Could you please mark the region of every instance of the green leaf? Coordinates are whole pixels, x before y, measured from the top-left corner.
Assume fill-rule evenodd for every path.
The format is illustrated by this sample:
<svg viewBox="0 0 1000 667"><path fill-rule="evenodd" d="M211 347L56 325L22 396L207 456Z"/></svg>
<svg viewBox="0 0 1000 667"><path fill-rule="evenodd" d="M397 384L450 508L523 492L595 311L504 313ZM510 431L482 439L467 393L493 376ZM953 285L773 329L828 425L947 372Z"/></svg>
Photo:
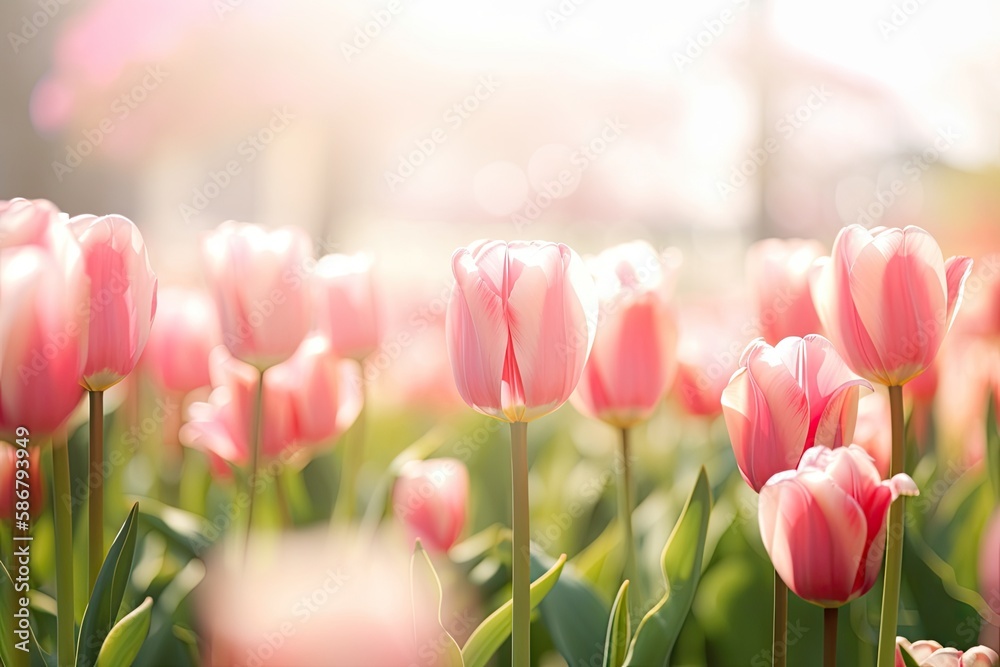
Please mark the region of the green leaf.
<svg viewBox="0 0 1000 667"><path fill-rule="evenodd" d="M542 618L557 649L569 665L594 664L602 658L604 648L600 640L606 631L609 614L607 606L594 587L581 577L572 566L566 566L551 592L539 606ZM531 553L532 573L535 577L551 566L551 558L542 552L537 550Z"/></svg>
<svg viewBox="0 0 1000 667"><path fill-rule="evenodd" d="M13 619L13 615L16 611L15 604L15 591L13 579L1 559L0 562L0 570L2 570L3 589L4 593L0 598L0 607L5 618ZM45 666L54 664L54 658L43 651L40 646L34 627L34 619L30 619L29 624L29 653L34 663L36 657ZM9 631L5 627L0 638L0 665L13 665L14 651L16 651L12 627ZM38 591L32 590L29 596L34 596Z"/></svg>
<svg viewBox="0 0 1000 667"><path fill-rule="evenodd" d="M468 639L462 650L462 654L466 667L484 667L488 661L511 633L513 622L513 601L508 600L480 624ZM562 573L566 558L564 553L549 570L530 585L530 603L532 610L541 602L552 589Z"/></svg>
<svg viewBox="0 0 1000 667"><path fill-rule="evenodd" d="M996 502L1000 504L1000 432L998 432L998 425L996 409L996 397L991 390L988 400L988 412L986 421L987 437L986 457L990 480Z"/></svg>
<svg viewBox="0 0 1000 667"><path fill-rule="evenodd" d="M622 584L612 607L605 642L605 647L603 667L619 667L623 665L629 644L630 636L630 617L628 599L629 580L625 580Z"/></svg>
<svg viewBox="0 0 1000 667"><path fill-rule="evenodd" d="M124 617L112 628L100 650L97 660L97 667L118 667L132 664L142 645L149 631L152 611L152 598L147 597L137 608Z"/></svg>
<svg viewBox="0 0 1000 667"><path fill-rule="evenodd" d="M79 636L76 661L77 667L89 667L94 666L106 638L112 629L122 602L131 571L136 541L138 509L138 504L134 504L129 514L112 544L101 568L92 594L84 614Z"/></svg>
<svg viewBox="0 0 1000 667"><path fill-rule="evenodd" d="M662 557L662 567L666 583L666 594L643 618L637 629L624 664L630 666L650 667L656 665L667 666L671 652L691 607L700 577L712 501L706 473L703 466L699 473L695 486L664 549Z"/></svg>
<svg viewBox="0 0 1000 667"><path fill-rule="evenodd" d="M902 657L902 660L905 666L906 667L920 667L918 663L914 657L909 653L909 651L897 645L897 649Z"/></svg>
<svg viewBox="0 0 1000 667"><path fill-rule="evenodd" d="M410 563L411 592L415 634L418 641L426 641L433 638L437 660L433 663L433 667L464 667L461 650L454 638L450 635L441 622L441 609L443 594L439 578L427 553L418 539ZM433 621L430 625L422 612L427 601L431 603L436 611Z"/></svg>

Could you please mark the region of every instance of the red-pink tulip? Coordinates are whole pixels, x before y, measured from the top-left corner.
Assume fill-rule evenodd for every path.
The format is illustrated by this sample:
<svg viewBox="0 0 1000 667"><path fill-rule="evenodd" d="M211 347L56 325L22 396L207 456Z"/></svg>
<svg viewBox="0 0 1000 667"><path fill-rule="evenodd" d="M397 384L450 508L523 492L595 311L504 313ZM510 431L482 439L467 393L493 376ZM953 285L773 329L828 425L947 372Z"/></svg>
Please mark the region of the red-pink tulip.
<svg viewBox="0 0 1000 667"><path fill-rule="evenodd" d="M536 241L526 242L479 241L454 253L451 266L457 283L448 306L447 341L456 385L465 402L481 413L509 422L528 422L554 411L568 399L578 383L594 340L598 307L593 281L577 254L566 245Z"/></svg>
<svg viewBox="0 0 1000 667"><path fill-rule="evenodd" d="M760 241L752 245L747 252L747 277L756 311L756 322L763 338L772 345L787 337L794 336L802 337L811 334L823 332L812 298L809 282L809 272L814 261L826 253L821 243L813 240L771 238Z"/></svg>
<svg viewBox="0 0 1000 667"><path fill-rule="evenodd" d="M317 326L331 341L335 350L340 356L360 360L365 358L378 347L380 340L380 325L377 299L371 271L372 258L363 254L352 255L333 254L322 257L318 262L313 273L318 310Z"/></svg>
<svg viewBox="0 0 1000 667"><path fill-rule="evenodd" d="M395 516L403 523L412 539L420 539L429 549L445 552L453 546L461 533L465 524L469 487L469 477L467 469L461 461L449 457L424 461L411 461L403 466L393 491L393 504Z"/></svg>
<svg viewBox="0 0 1000 667"><path fill-rule="evenodd" d="M888 481L882 481L871 459L864 450L854 444L835 449L819 446L808 449L796 469L774 475L760 490L759 523L764 545L779 576L799 597L824 607L837 607L866 593L874 584L880 571L885 544L886 518L889 506L899 495L918 495L916 485L906 474L898 474Z"/></svg>
<svg viewBox="0 0 1000 667"><path fill-rule="evenodd" d="M269 232L258 226L230 221L224 223L205 238L202 247L205 270L218 313L224 343L234 356L260 369L265 369L291 357L311 327L312 301L307 283L309 272L313 262L311 241L302 230L290 226Z"/></svg>
<svg viewBox="0 0 1000 667"><path fill-rule="evenodd" d="M1000 658L995 651L987 647L977 646L965 651L948 647L944 647L938 642L931 640L921 640L911 643L902 637L897 637L896 645L895 667L906 667L900 652L901 648L914 658L917 664L921 667L1000 667Z"/></svg>
<svg viewBox="0 0 1000 667"><path fill-rule="evenodd" d="M979 550L979 589L983 598L994 612L1000 616L1000 508L996 508L989 519L981 538Z"/></svg>
<svg viewBox="0 0 1000 667"><path fill-rule="evenodd" d="M11 434L18 426L25 426L36 439L52 434L64 423L79 403L83 391L78 382L86 349L89 280L86 275L80 250L69 231L60 224L50 232L55 237L61 237L61 254L55 254L38 245L18 246L0 250L0 401L0 434Z"/></svg>
<svg viewBox="0 0 1000 667"><path fill-rule="evenodd" d="M22 511L26 507L29 516L36 517L41 513L45 496L42 480L41 451L39 447L22 448L0 441L0 521L14 521L17 502L25 503L19 507ZM22 493L27 489L27 499L18 498L16 493ZM21 485L17 485L18 470L22 470ZM26 480L28 486L24 486Z"/></svg>
<svg viewBox="0 0 1000 667"><path fill-rule="evenodd" d="M892 442L891 437L890 405L886 394L876 390L875 392L862 398L858 404L858 413L852 443L862 447L871 457L882 479L888 477L890 471Z"/></svg>
<svg viewBox="0 0 1000 667"><path fill-rule="evenodd" d="M737 463L744 479L757 492L772 475L795 468L804 452L815 444L837 447L852 442L860 388L872 386L848 369L829 341L818 335L809 335L804 338L788 337L773 348L760 338L750 343L744 352L738 370L732 377L722 396L722 407Z"/></svg>
<svg viewBox="0 0 1000 667"><path fill-rule="evenodd" d="M588 262L597 289L600 312L594 345L573 399L574 405L585 414L620 428L628 428L650 416L673 381L676 371L677 325L670 300L676 268L679 264L679 253L673 252L660 255L645 241L636 241L608 249Z"/></svg>
<svg viewBox="0 0 1000 667"><path fill-rule="evenodd" d="M165 391L185 394L198 388L208 386L210 382L208 357L212 349L222 343L215 307L208 295L199 290L176 288L166 288L158 292L157 318L152 327L143 357L143 364L159 387Z"/></svg>
<svg viewBox="0 0 1000 667"><path fill-rule="evenodd" d="M963 285L971 270L972 260L967 257L953 257L945 261L938 245L931 235L919 227L865 229L857 224L842 229L835 242L832 257L818 260L812 276L813 299L826 333L854 371L873 382L889 386L905 384L931 365L954 318L961 300Z"/></svg>
<svg viewBox="0 0 1000 667"><path fill-rule="evenodd" d="M139 230L129 219L116 215L98 216L82 215L70 219L68 224L80 243L90 281L90 305L88 347L85 366L80 379L81 384L90 391L104 391L120 381L133 370L145 346L156 309L157 280L149 264L147 253Z"/></svg>

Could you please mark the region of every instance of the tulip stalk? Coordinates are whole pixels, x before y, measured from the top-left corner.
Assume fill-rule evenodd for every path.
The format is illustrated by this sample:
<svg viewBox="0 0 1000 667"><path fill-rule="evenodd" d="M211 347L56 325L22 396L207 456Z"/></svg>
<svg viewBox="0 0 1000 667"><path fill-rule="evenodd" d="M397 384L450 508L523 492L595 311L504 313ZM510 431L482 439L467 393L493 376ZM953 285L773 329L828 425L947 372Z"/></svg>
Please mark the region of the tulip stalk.
<svg viewBox="0 0 1000 667"><path fill-rule="evenodd" d="M632 521L632 516L634 499L631 470L630 432L628 428L621 428L622 460L619 470L618 491L618 505L619 521L622 525L625 556L624 578L630 580L633 593L631 597L633 601L632 612L637 614L643 601L638 580L638 571L635 542Z"/></svg>
<svg viewBox="0 0 1000 667"><path fill-rule="evenodd" d="M837 628L839 608L834 607L832 608L824 608L824 632L823 667L836 667L836 656Z"/></svg>
<svg viewBox="0 0 1000 667"><path fill-rule="evenodd" d="M244 547L244 560L248 554L253 522L254 507L257 494L257 487L256 480L259 470L263 408L264 380L265 370L261 370L259 374L251 418L249 440L251 461L248 482L248 491L249 501L247 515L247 523Z"/></svg>
<svg viewBox="0 0 1000 667"><path fill-rule="evenodd" d="M787 586L775 569L774 576L774 601L773 624L772 653L772 667L785 667L787 646L786 640L787 618Z"/></svg>
<svg viewBox="0 0 1000 667"><path fill-rule="evenodd" d="M89 391L89 468L91 476L89 495L89 520L88 569L89 579L88 592L93 592L104 558L103 538L104 478L104 446L103 391Z"/></svg>
<svg viewBox="0 0 1000 667"><path fill-rule="evenodd" d="M51 443L52 464L54 483L53 505L55 537L57 629L57 667L71 667L74 663L74 636L75 632L73 567L72 516L71 488L68 443L64 430Z"/></svg>
<svg viewBox="0 0 1000 667"><path fill-rule="evenodd" d="M882 605L878 649L877 667L892 667L895 663L895 644L902 559L904 498L900 497L890 505L888 520L886 554ZM888 386L890 404L892 447L891 454L890 477L905 472L905 454L903 400L902 386Z"/></svg>
<svg viewBox="0 0 1000 667"><path fill-rule="evenodd" d="M528 485L527 434L527 422L511 422L512 473L512 522L513 536L512 559L512 587L513 609L512 642L512 663L514 667L522 667L530 664L530 558Z"/></svg>

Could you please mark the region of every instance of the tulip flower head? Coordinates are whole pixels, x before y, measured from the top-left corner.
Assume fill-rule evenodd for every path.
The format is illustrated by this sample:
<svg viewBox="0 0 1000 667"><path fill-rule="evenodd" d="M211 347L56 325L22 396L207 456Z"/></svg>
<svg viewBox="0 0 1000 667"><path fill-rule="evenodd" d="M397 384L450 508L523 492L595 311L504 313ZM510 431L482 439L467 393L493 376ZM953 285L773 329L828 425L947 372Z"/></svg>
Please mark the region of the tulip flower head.
<svg viewBox="0 0 1000 667"><path fill-rule="evenodd" d="M468 469L457 459L443 458L425 461L410 461L402 469L393 491L393 501L394 513L406 528L412 539L420 539L425 546L432 550L444 552L453 547L465 524L469 485Z"/></svg>
<svg viewBox="0 0 1000 667"><path fill-rule="evenodd" d="M965 651L943 646L934 640L921 640L911 643L902 637L897 637L895 667L906 667L900 650L905 650L915 661L921 667L1000 667L1000 658L997 653L988 647L977 646Z"/></svg>
<svg viewBox="0 0 1000 667"><path fill-rule="evenodd" d="M649 417L673 381L676 373L677 326L670 299L675 273L680 261L678 252L659 254L645 241L636 241L608 249L588 262L597 290L600 305L599 322L593 348L574 397L574 404L582 413L620 428L628 428Z"/></svg>
<svg viewBox="0 0 1000 667"><path fill-rule="evenodd" d="M312 275L318 308L318 327L329 339L340 356L361 361L378 347L380 340L380 324L378 314L378 306L371 269L372 258L364 254L349 255L333 254L321 257Z"/></svg>
<svg viewBox="0 0 1000 667"><path fill-rule="evenodd" d="M818 335L809 335L804 338L788 337L774 347L757 338L744 351L740 365L722 394L722 407L737 463L746 482L758 492L773 474L795 468L804 452L815 444L837 447L851 442L855 426L860 388L872 386L851 371L826 339Z"/></svg>
<svg viewBox="0 0 1000 667"><path fill-rule="evenodd" d="M88 348L85 365L79 382L89 391L104 391L120 381L132 371L145 347L156 310L157 279L150 266L145 246L138 228L127 218L115 215L102 216L82 215L70 219L68 225L79 241L90 282L90 306Z"/></svg>
<svg viewBox="0 0 1000 667"><path fill-rule="evenodd" d="M259 226L231 221L222 224L203 240L202 252L207 279L216 305L224 343L233 356L262 370L290 358L311 327L311 291L306 286L307 270L312 262L312 247L310 239L301 229L289 227L268 231Z"/></svg>
<svg viewBox="0 0 1000 667"><path fill-rule="evenodd" d="M594 283L578 255L566 245L536 241L480 241L454 252L451 263L456 282L448 308L446 332L455 383L462 398L477 411L507 422L528 422L554 411L568 399L578 383L594 341L598 310Z"/></svg>
<svg viewBox="0 0 1000 667"><path fill-rule="evenodd" d="M157 385L165 391L184 394L210 384L208 358L212 349L222 343L215 307L210 297L202 291L177 288L167 288L159 291L157 309L158 315L152 327L143 357L143 366L150 374Z"/></svg>
<svg viewBox="0 0 1000 667"><path fill-rule="evenodd" d="M822 244L813 240L772 238L760 241L752 245L747 251L747 277L752 293L759 328L764 339L772 345L787 337L822 333L822 327L812 299L809 282L809 272L814 261L825 254Z"/></svg>
<svg viewBox="0 0 1000 667"><path fill-rule="evenodd" d="M771 478L760 491L759 524L764 545L779 576L799 597L824 607L837 607L861 596L873 586L880 572L885 543L886 518L890 504L900 495L918 495L916 484L905 474L900 474L887 481L881 479L870 456L856 444L833 449L818 445L806 451L796 469L780 473Z"/></svg>
<svg viewBox="0 0 1000 667"><path fill-rule="evenodd" d="M15 492L19 490L23 493L25 480L27 482L28 498L28 510L33 518L41 514L45 497L44 488L42 480L41 449L37 447L25 449L0 441L0 521L14 521L16 504L18 498ZM21 477L21 485L17 484L17 469L28 471L27 481Z"/></svg>
<svg viewBox="0 0 1000 667"><path fill-rule="evenodd" d="M832 257L818 260L814 268L811 283L814 302L827 334L852 369L870 381L888 386L903 385L931 366L960 305L964 283L971 270L972 260L958 255L945 261L938 245L931 235L921 228L909 226L904 229L879 227L869 231L858 224L842 229L835 242Z"/></svg>

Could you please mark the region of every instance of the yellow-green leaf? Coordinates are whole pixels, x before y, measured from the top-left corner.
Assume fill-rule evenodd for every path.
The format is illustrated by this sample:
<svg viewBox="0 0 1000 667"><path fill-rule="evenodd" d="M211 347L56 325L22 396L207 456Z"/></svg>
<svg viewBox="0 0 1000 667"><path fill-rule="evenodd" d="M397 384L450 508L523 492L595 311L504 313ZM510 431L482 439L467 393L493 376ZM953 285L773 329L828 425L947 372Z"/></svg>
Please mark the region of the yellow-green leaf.
<svg viewBox="0 0 1000 667"><path fill-rule="evenodd" d="M148 633L150 625L152 612L152 598L147 597L137 608L122 618L112 629L106 638L97 658L97 667L121 667L132 664L140 649Z"/></svg>
<svg viewBox="0 0 1000 667"><path fill-rule="evenodd" d="M605 642L604 667L619 667L623 665L629 644L631 630L628 597L629 580L625 580L621 586L612 607Z"/></svg>

